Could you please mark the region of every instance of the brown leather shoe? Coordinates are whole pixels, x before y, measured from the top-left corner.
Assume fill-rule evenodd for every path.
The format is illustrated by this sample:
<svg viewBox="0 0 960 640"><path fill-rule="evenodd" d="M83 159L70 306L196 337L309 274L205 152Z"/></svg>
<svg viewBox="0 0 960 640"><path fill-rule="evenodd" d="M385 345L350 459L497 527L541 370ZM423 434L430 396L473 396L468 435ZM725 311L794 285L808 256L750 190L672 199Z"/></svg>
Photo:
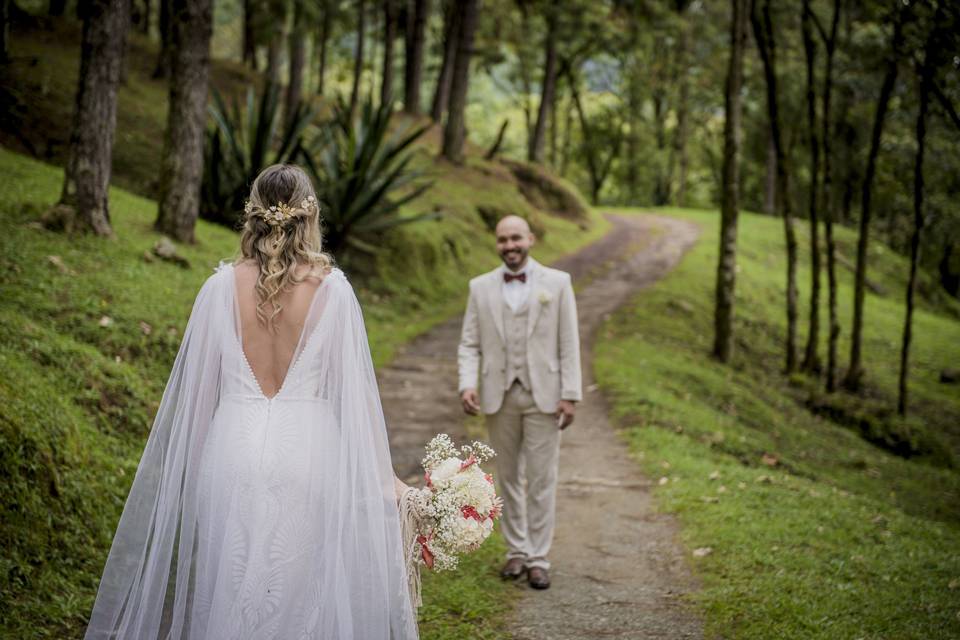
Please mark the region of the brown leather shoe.
<svg viewBox="0 0 960 640"><path fill-rule="evenodd" d="M524 562L522 558L510 558L500 571L500 577L504 579L516 579L522 576L526 570L524 566Z"/></svg>
<svg viewBox="0 0 960 640"><path fill-rule="evenodd" d="M539 567L532 567L528 569L528 581L531 587L537 589L547 589L550 585L550 581L548 572L546 569Z"/></svg>

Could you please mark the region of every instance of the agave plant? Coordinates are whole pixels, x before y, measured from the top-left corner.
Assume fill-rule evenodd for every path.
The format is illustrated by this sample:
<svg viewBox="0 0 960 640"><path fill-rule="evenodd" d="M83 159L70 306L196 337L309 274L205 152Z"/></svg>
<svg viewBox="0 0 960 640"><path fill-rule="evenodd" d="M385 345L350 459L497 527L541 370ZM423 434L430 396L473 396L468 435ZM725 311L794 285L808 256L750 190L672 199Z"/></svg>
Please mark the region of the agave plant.
<svg viewBox="0 0 960 640"><path fill-rule="evenodd" d="M243 109L235 98L228 107L221 95L214 89L212 93L213 100L208 109L214 123L207 131L205 150L205 168L202 187L200 216L235 227L243 212L244 200L255 177L265 167L274 163L297 162L305 153L304 136L306 129L316 115L315 110L306 103L301 103L283 126L280 116L280 92L277 85L269 84L258 100L253 89L248 87Z"/></svg>
<svg viewBox="0 0 960 640"><path fill-rule="evenodd" d="M432 186L432 182L423 180L424 172L409 168L412 158L411 146L426 130L428 126L405 126L391 133L389 129L391 106L389 101L375 107L371 101L365 102L358 118L351 117L349 106L340 98L334 108L333 116L319 135L312 152L303 154L304 161L318 190L318 196L325 207L323 211L325 244L328 250L338 252L349 246L369 252L377 251L371 240L377 234L397 226L427 219L436 219L440 215L434 212L402 217L398 214L400 207L416 199Z"/></svg>

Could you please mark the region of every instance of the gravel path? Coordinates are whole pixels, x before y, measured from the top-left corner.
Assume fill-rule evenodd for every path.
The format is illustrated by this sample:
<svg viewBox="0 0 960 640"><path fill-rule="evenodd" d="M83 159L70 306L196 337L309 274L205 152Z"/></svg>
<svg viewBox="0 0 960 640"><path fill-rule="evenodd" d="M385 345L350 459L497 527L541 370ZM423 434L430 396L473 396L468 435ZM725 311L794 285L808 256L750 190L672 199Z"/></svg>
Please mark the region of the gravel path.
<svg viewBox="0 0 960 640"><path fill-rule="evenodd" d="M550 556L552 585L547 591L532 591L523 580L516 582L519 602L506 627L517 640L556 640L596 638L702 638L702 624L683 597L697 588L676 537L678 527L670 516L655 512L648 478L641 474L609 420L607 403L594 384L592 354L594 336L603 319L627 301L628 297L663 277L696 241L700 231L693 223L654 215L607 215L614 228L603 238L552 265L574 275L581 333L585 399L578 408L576 422L564 432L561 449L556 532ZM459 441L467 438L457 395L456 349L461 319L456 317L412 341L379 376L395 465L400 476L417 482L424 443L437 432L446 432Z"/></svg>

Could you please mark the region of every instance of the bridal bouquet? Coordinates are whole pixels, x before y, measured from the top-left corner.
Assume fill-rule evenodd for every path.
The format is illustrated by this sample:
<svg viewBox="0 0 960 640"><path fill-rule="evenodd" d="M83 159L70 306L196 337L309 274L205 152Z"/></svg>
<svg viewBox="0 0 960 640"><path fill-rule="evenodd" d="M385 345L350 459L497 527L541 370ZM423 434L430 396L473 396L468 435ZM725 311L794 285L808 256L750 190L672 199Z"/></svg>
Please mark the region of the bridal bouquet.
<svg viewBox="0 0 960 640"><path fill-rule="evenodd" d="M417 517L415 539L418 549L417 562L435 570L451 570L457 568L459 555L475 550L492 532L494 520L500 516L502 502L495 492L492 476L481 469L480 464L495 456L495 452L485 444L478 442L457 449L447 434L439 434L428 443L422 464L425 470L426 488L417 490L411 497Z"/></svg>

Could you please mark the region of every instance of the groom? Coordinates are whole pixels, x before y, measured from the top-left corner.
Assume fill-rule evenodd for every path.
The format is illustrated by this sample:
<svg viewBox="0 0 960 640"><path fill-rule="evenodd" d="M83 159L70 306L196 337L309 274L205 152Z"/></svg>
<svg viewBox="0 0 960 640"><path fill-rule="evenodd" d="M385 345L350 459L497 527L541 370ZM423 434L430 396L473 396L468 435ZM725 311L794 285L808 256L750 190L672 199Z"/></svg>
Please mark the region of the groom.
<svg viewBox="0 0 960 640"><path fill-rule="evenodd" d="M507 561L500 573L503 578L517 578L527 572L530 586L543 590L550 586L547 555L553 536L560 439L560 431L573 422L576 402L582 399L579 343L576 304L569 274L540 264L527 254L536 240L525 219L508 215L496 225L496 247L504 265L472 279L458 352L459 388L463 409L469 414L486 413L491 444L497 453L497 468L504 505L501 527L508 548Z"/></svg>

